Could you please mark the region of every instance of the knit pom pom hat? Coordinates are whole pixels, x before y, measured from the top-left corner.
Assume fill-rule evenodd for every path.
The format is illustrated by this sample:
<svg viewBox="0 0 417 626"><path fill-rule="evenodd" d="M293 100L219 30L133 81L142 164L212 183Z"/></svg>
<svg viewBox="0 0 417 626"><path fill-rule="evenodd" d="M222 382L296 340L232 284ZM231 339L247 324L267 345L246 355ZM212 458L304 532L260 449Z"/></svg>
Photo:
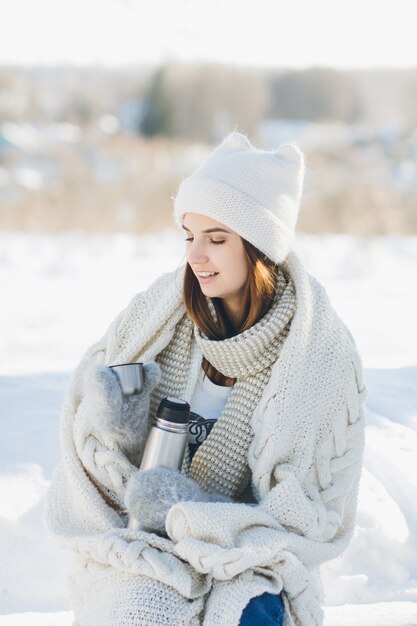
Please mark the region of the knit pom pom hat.
<svg viewBox="0 0 417 626"><path fill-rule="evenodd" d="M188 212L198 213L212 218L235 231L275 262L279 263L284 260L292 248L304 180L305 166L303 154L294 143L281 144L275 152L255 148L244 134L232 131L209 155L198 169L181 183L174 201L173 215L178 226L183 231L181 227L183 215Z"/></svg>

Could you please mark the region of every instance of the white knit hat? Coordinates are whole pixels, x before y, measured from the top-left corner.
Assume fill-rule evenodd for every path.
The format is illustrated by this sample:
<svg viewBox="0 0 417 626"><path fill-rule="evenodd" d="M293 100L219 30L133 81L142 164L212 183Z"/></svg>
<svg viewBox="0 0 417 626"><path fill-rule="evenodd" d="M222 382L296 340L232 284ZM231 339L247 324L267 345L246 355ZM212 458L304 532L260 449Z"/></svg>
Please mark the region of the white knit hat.
<svg viewBox="0 0 417 626"><path fill-rule="evenodd" d="M303 154L294 143L281 144L276 151L268 151L255 148L244 134L232 131L209 155L198 169L181 183L174 201L173 215L179 228L181 228L182 216L188 212L198 213L212 218L229 227L256 247L276 263L282 262L292 248L304 180L305 166Z"/></svg>

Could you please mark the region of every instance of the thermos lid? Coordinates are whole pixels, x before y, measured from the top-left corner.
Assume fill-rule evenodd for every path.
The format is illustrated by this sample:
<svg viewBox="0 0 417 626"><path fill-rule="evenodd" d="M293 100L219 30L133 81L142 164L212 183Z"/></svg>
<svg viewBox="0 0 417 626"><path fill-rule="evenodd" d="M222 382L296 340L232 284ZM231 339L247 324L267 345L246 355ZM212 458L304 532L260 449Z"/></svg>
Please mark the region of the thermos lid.
<svg viewBox="0 0 417 626"><path fill-rule="evenodd" d="M180 424L186 424L189 420L190 406L188 402L184 400L172 397L166 397L161 400L157 412L157 416L165 420Z"/></svg>

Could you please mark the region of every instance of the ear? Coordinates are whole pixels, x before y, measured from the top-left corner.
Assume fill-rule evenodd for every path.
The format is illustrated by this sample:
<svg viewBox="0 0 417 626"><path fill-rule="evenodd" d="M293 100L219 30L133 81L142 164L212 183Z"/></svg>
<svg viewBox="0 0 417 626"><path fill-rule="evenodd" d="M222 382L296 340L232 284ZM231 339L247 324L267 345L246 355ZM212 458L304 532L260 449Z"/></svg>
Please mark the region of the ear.
<svg viewBox="0 0 417 626"><path fill-rule="evenodd" d="M251 150L252 148L251 144L247 136L241 133L237 132L231 132L226 136L216 150L234 150L238 151L242 150Z"/></svg>
<svg viewBox="0 0 417 626"><path fill-rule="evenodd" d="M293 143L287 143L279 146L279 147L274 153L278 158L283 159L287 161L291 161L300 165L304 165L304 158L303 154L297 144Z"/></svg>

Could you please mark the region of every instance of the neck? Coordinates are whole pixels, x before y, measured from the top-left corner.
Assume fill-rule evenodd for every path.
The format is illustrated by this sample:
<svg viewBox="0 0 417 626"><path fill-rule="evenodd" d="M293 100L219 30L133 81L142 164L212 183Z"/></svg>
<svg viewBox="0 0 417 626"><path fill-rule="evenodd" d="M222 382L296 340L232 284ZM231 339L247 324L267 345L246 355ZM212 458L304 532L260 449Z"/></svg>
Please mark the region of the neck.
<svg viewBox="0 0 417 626"><path fill-rule="evenodd" d="M221 302L223 309L231 328L234 332L238 329L240 325L241 319L240 309L238 304L233 304L226 300L222 298Z"/></svg>

